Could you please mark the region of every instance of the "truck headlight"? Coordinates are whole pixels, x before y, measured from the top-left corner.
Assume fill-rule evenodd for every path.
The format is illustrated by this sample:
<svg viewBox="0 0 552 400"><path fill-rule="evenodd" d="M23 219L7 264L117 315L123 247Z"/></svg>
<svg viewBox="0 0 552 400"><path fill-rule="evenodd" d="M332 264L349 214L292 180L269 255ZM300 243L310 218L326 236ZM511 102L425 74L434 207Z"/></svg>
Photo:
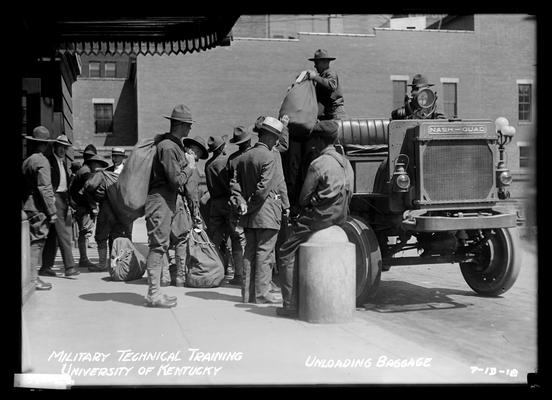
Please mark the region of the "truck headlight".
<svg viewBox="0 0 552 400"><path fill-rule="evenodd" d="M505 170L505 171L500 172L498 176L498 179L501 186L508 186L511 184L512 180L512 176L509 170Z"/></svg>
<svg viewBox="0 0 552 400"><path fill-rule="evenodd" d="M407 192L410 186L410 179L402 164L398 164L393 174L392 183L392 190L395 192Z"/></svg>

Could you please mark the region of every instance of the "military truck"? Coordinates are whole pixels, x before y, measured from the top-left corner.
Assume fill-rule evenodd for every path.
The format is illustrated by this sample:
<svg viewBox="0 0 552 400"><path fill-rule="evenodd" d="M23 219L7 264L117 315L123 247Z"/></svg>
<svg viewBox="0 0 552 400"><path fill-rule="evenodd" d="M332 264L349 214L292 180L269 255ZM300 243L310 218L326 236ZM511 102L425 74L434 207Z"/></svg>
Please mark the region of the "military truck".
<svg viewBox="0 0 552 400"><path fill-rule="evenodd" d="M477 293L484 296L497 296L507 291L514 283L519 273L521 260L519 250L516 211L505 206L512 178L504 160L504 147L511 139L515 130L504 117L496 120L430 119L409 119L399 120L359 118L339 121L339 149L351 161L355 174L354 195L350 206L351 216L344 226L350 241L356 244L357 304L361 305L369 301L376 293L382 273L397 265L423 265L443 263L458 263L465 281Z"/></svg>

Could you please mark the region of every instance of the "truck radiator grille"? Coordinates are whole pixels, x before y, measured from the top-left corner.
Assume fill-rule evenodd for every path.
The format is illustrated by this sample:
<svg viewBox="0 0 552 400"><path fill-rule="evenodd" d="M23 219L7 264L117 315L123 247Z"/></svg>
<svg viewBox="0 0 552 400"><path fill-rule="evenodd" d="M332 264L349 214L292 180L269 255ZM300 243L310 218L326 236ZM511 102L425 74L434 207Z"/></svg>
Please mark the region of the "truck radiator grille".
<svg viewBox="0 0 552 400"><path fill-rule="evenodd" d="M423 154L423 186L430 201L454 201L487 199L494 184L493 154L486 142L469 140L436 140L428 142Z"/></svg>

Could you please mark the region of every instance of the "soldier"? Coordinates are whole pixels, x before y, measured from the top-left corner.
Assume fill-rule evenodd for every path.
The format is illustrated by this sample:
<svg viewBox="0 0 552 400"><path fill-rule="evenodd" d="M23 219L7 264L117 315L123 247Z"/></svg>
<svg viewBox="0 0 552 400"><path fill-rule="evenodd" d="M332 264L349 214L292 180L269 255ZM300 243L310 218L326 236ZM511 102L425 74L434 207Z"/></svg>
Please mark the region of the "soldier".
<svg viewBox="0 0 552 400"><path fill-rule="evenodd" d="M228 283L241 286L243 273L243 258L246 242L244 228L239 223L239 216L237 212L237 205L231 205L232 197L229 201L230 206L228 222L232 248L232 256L234 264L234 278ZM228 142L238 145L238 150L229 156L226 167L227 188L230 188L230 181L234 175L236 167L239 162L241 157L247 150L251 148L251 132L242 126L234 127L233 136Z"/></svg>
<svg viewBox="0 0 552 400"><path fill-rule="evenodd" d="M210 136L207 141L208 149L213 155L205 164L205 176L207 189L210 197L209 204L208 234L214 244L220 251L224 258L225 270L225 275L230 275L232 269L229 265L229 253L227 243L230 232L229 219L230 210L229 205L229 199L230 195L227 172L226 168L228 157L224 151L225 145L225 136L221 137L216 137Z"/></svg>
<svg viewBox="0 0 552 400"><path fill-rule="evenodd" d="M309 58L310 61L313 61L316 71L309 71L307 78L315 82L317 101L324 106L324 114L318 118L326 120L333 119L346 119L347 117L344 108L344 103L342 91L338 76L336 72L330 68L330 61L337 59L329 56L327 50L319 49L315 51L314 58Z"/></svg>
<svg viewBox="0 0 552 400"><path fill-rule="evenodd" d="M188 253L188 234L193 227L204 228L199 208L199 192L200 176L196 167L191 173L184 185L179 191L176 206L176 211L171 224L170 243L175 249L176 277L176 287L183 287L185 283L186 262ZM196 164L201 158L204 160L208 158L208 150L202 137L197 136L193 138L185 137L182 141L186 155L193 157ZM164 264L166 269L162 274L168 274L168 264Z"/></svg>
<svg viewBox="0 0 552 400"><path fill-rule="evenodd" d="M239 205L240 223L245 229L246 245L244 255L242 293L242 302L265 303L277 303L281 301L277 296L270 292L271 271L274 249L280 227L283 210L281 186L280 178L283 178L283 172L273 150L282 134L284 127L283 122L271 117L260 117L257 121L253 130L259 134L259 141L242 155L236 166L234 176L231 181L231 189L234 203Z"/></svg>
<svg viewBox="0 0 552 400"><path fill-rule="evenodd" d="M297 271L295 265L295 253L301 243L305 242L314 231L324 229L332 225L342 225L346 220L349 213L349 204L351 199L354 182L354 175L350 162L336 151L333 145L337 139L338 124L334 121L319 121L312 131L320 156L310 164L305 181L300 194L299 203L302 208L291 235L281 247L281 269L280 273L283 302L283 307L277 309L277 314L283 316L297 316Z"/></svg>
<svg viewBox="0 0 552 400"><path fill-rule="evenodd" d="M131 239L131 232L128 231L128 227L119 222L111 206L108 198L106 194L106 181L94 186L90 184L93 179L93 174L98 173L98 170L108 167L109 163L104 158L99 155L94 155L83 162L90 167L91 174L83 188L84 195L90 203L99 204L99 211L97 215L97 220L95 232L95 240L97 244L99 260L99 265L92 264L88 266L89 271L94 272L100 272L107 271L109 267L111 250L113 241L118 237L126 237Z"/></svg>
<svg viewBox="0 0 552 400"><path fill-rule="evenodd" d="M52 285L43 281L38 277L37 268L42 265L42 253L50 225L55 223L57 218L54 193L52 188L49 163L45 155L51 141L48 129L39 125L33 130L32 135L24 137L29 141L30 150L34 152L22 163L22 171L24 183L22 196L23 208L29 222L31 262L31 280L37 290L50 290Z"/></svg>
<svg viewBox="0 0 552 400"><path fill-rule="evenodd" d="M410 96L406 95L405 97L404 106L392 111L391 115L391 119L435 119L446 118L443 114L437 112L436 108L437 102L437 96L432 90L422 90L435 85L429 83L426 77L420 74L416 74L413 78L412 83L407 86L411 86L411 91Z"/></svg>
<svg viewBox="0 0 552 400"><path fill-rule="evenodd" d="M52 183L56 201L57 220L53 228L49 230L43 253L43 263L38 275L45 276L57 276L56 272L52 270L54 263L58 245L59 245L64 265L66 277L79 275L80 273L75 266L72 250L72 216L70 211L69 186L69 176L66 158L66 149L72 146L66 135L59 135L53 143L53 152L48 158L50 163Z"/></svg>
<svg viewBox="0 0 552 400"><path fill-rule="evenodd" d="M181 140L189 135L193 122L191 112L186 105L178 105L173 110L172 114L164 117L170 120L170 130L156 146L156 151L153 161L147 199L145 205L145 213L149 250L147 261L148 281L147 306L167 308L176 306L176 298L162 294L160 288L162 265L170 244L171 226L175 214L177 197L178 193L185 191L184 187L196 167L195 157L191 154L186 153Z"/></svg>
<svg viewBox="0 0 552 400"><path fill-rule="evenodd" d="M89 159L96 154L96 148L92 145L88 145L85 149L83 155L84 160L83 164L76 173L70 186L70 193L72 204L75 210L74 216L78 229L78 237L77 241L79 253L79 268L86 268L97 269L98 267L90 261L87 254L88 242L94 231L95 220L99 211L98 204L92 199L82 193L83 186L90 176L92 172L87 161Z"/></svg>

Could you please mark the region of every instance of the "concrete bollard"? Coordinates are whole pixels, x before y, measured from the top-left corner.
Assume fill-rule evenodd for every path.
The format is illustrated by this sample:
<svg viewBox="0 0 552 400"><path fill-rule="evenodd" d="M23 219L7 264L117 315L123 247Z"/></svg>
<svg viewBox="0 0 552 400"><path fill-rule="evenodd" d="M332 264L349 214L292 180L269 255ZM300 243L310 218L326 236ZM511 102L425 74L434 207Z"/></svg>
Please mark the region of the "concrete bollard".
<svg viewBox="0 0 552 400"><path fill-rule="evenodd" d="M298 311L299 319L311 323L342 323L351 321L356 307L356 249L354 244L349 242L346 234L339 226L333 226L314 233L308 241L300 245L298 263L298 292L299 298Z"/></svg>

